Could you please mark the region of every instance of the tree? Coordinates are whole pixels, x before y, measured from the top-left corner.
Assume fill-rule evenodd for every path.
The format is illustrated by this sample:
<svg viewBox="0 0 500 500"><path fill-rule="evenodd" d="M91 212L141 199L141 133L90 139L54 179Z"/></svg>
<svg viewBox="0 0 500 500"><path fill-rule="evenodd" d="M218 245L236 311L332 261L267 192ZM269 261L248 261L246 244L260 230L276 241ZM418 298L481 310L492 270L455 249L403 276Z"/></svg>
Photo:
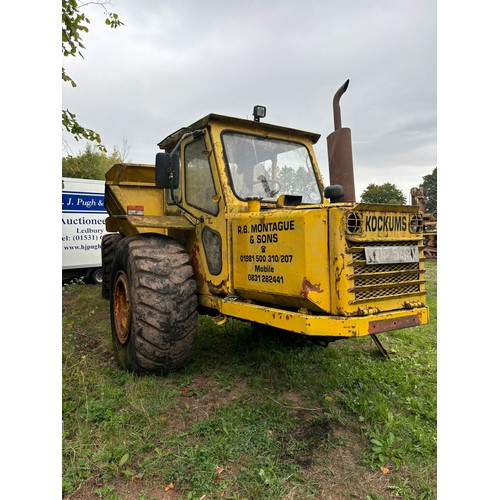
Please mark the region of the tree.
<svg viewBox="0 0 500 500"><path fill-rule="evenodd" d="M108 155L94 145L87 143L85 149L76 156L62 157L62 177L81 178L102 180L105 178L105 174L114 164L123 162L123 159L115 146L112 154Z"/></svg>
<svg viewBox="0 0 500 500"><path fill-rule="evenodd" d="M420 186L424 192L424 197L426 212L433 213L431 212L437 211L437 166L432 172L432 173L423 177L423 182Z"/></svg>
<svg viewBox="0 0 500 500"><path fill-rule="evenodd" d="M82 50L85 48L82 42L81 33L88 33L90 21L85 14L81 12L81 9L91 4L98 4L103 8L107 15L105 23L113 29L123 24L119 19L117 14L109 12L105 7L111 0L95 0L91 2L85 3L78 0L62 0L62 52L65 57L78 55L83 58ZM99 149L103 152L107 152L98 133L88 128L83 127L77 120L76 115L67 109L62 111L62 126L77 140L84 138L92 142L96 142ZM62 81L70 83L73 88L77 86L76 82L68 75L63 66L62 71Z"/></svg>
<svg viewBox="0 0 500 500"><path fill-rule="evenodd" d="M406 204L406 198L402 191L393 184L387 182L381 185L377 185L372 183L368 185L361 195L361 202L372 203L397 204Z"/></svg>

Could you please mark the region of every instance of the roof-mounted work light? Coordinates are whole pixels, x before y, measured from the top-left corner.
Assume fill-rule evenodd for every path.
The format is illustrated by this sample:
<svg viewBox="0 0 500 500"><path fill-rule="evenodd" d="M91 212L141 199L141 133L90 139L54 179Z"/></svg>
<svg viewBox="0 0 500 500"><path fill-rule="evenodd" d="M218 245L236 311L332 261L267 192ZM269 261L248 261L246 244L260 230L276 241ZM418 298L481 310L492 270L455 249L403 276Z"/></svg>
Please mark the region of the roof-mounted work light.
<svg viewBox="0 0 500 500"><path fill-rule="evenodd" d="M262 117L263 119L266 115L266 106L256 105L253 110L254 121L255 121L259 122Z"/></svg>

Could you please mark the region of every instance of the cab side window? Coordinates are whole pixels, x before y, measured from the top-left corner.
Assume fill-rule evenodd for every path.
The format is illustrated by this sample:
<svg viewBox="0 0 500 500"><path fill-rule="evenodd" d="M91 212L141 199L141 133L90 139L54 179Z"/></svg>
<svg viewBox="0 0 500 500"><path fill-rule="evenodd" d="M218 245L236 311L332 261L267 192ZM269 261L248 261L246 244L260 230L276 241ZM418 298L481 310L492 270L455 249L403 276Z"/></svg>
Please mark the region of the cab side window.
<svg viewBox="0 0 500 500"><path fill-rule="evenodd" d="M204 139L200 138L190 143L185 147L184 154L185 178L185 190L186 200L189 204L213 215L217 215L218 211L218 203L212 199L216 194L216 192Z"/></svg>

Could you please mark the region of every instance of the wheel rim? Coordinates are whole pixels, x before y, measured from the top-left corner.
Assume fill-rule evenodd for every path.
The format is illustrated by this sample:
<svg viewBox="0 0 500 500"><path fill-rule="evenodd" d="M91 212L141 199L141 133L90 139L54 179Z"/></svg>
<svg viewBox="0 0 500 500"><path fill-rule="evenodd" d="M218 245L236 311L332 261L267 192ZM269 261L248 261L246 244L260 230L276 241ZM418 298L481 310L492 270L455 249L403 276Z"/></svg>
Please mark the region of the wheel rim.
<svg viewBox="0 0 500 500"><path fill-rule="evenodd" d="M123 345L127 343L129 337L131 317L131 313L130 292L128 282L124 273L120 272L114 282L113 299L113 309L115 329L118 341Z"/></svg>
<svg viewBox="0 0 500 500"><path fill-rule="evenodd" d="M93 276L93 280L95 284L102 285L103 279L103 273L102 268L101 268L94 272Z"/></svg>

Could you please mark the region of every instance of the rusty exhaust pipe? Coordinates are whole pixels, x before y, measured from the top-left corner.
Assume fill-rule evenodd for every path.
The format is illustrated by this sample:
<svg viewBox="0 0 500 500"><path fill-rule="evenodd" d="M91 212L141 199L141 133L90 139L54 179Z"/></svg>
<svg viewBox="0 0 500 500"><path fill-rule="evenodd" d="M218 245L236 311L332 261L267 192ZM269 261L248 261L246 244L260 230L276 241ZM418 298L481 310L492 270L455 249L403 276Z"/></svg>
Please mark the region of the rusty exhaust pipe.
<svg viewBox="0 0 500 500"><path fill-rule="evenodd" d="M333 106L334 126L334 130L337 130L342 127L341 121L340 100L341 96L345 93L349 85L349 78L338 90L334 96L333 101Z"/></svg>
<svg viewBox="0 0 500 500"><path fill-rule="evenodd" d="M340 184L343 188L344 196L342 201L351 202L355 202L355 191L353 161L352 150L351 129L342 127L340 105L340 99L347 89L349 84L349 79L338 89L334 96L333 102L334 132L327 137L327 141L330 181L331 185Z"/></svg>

